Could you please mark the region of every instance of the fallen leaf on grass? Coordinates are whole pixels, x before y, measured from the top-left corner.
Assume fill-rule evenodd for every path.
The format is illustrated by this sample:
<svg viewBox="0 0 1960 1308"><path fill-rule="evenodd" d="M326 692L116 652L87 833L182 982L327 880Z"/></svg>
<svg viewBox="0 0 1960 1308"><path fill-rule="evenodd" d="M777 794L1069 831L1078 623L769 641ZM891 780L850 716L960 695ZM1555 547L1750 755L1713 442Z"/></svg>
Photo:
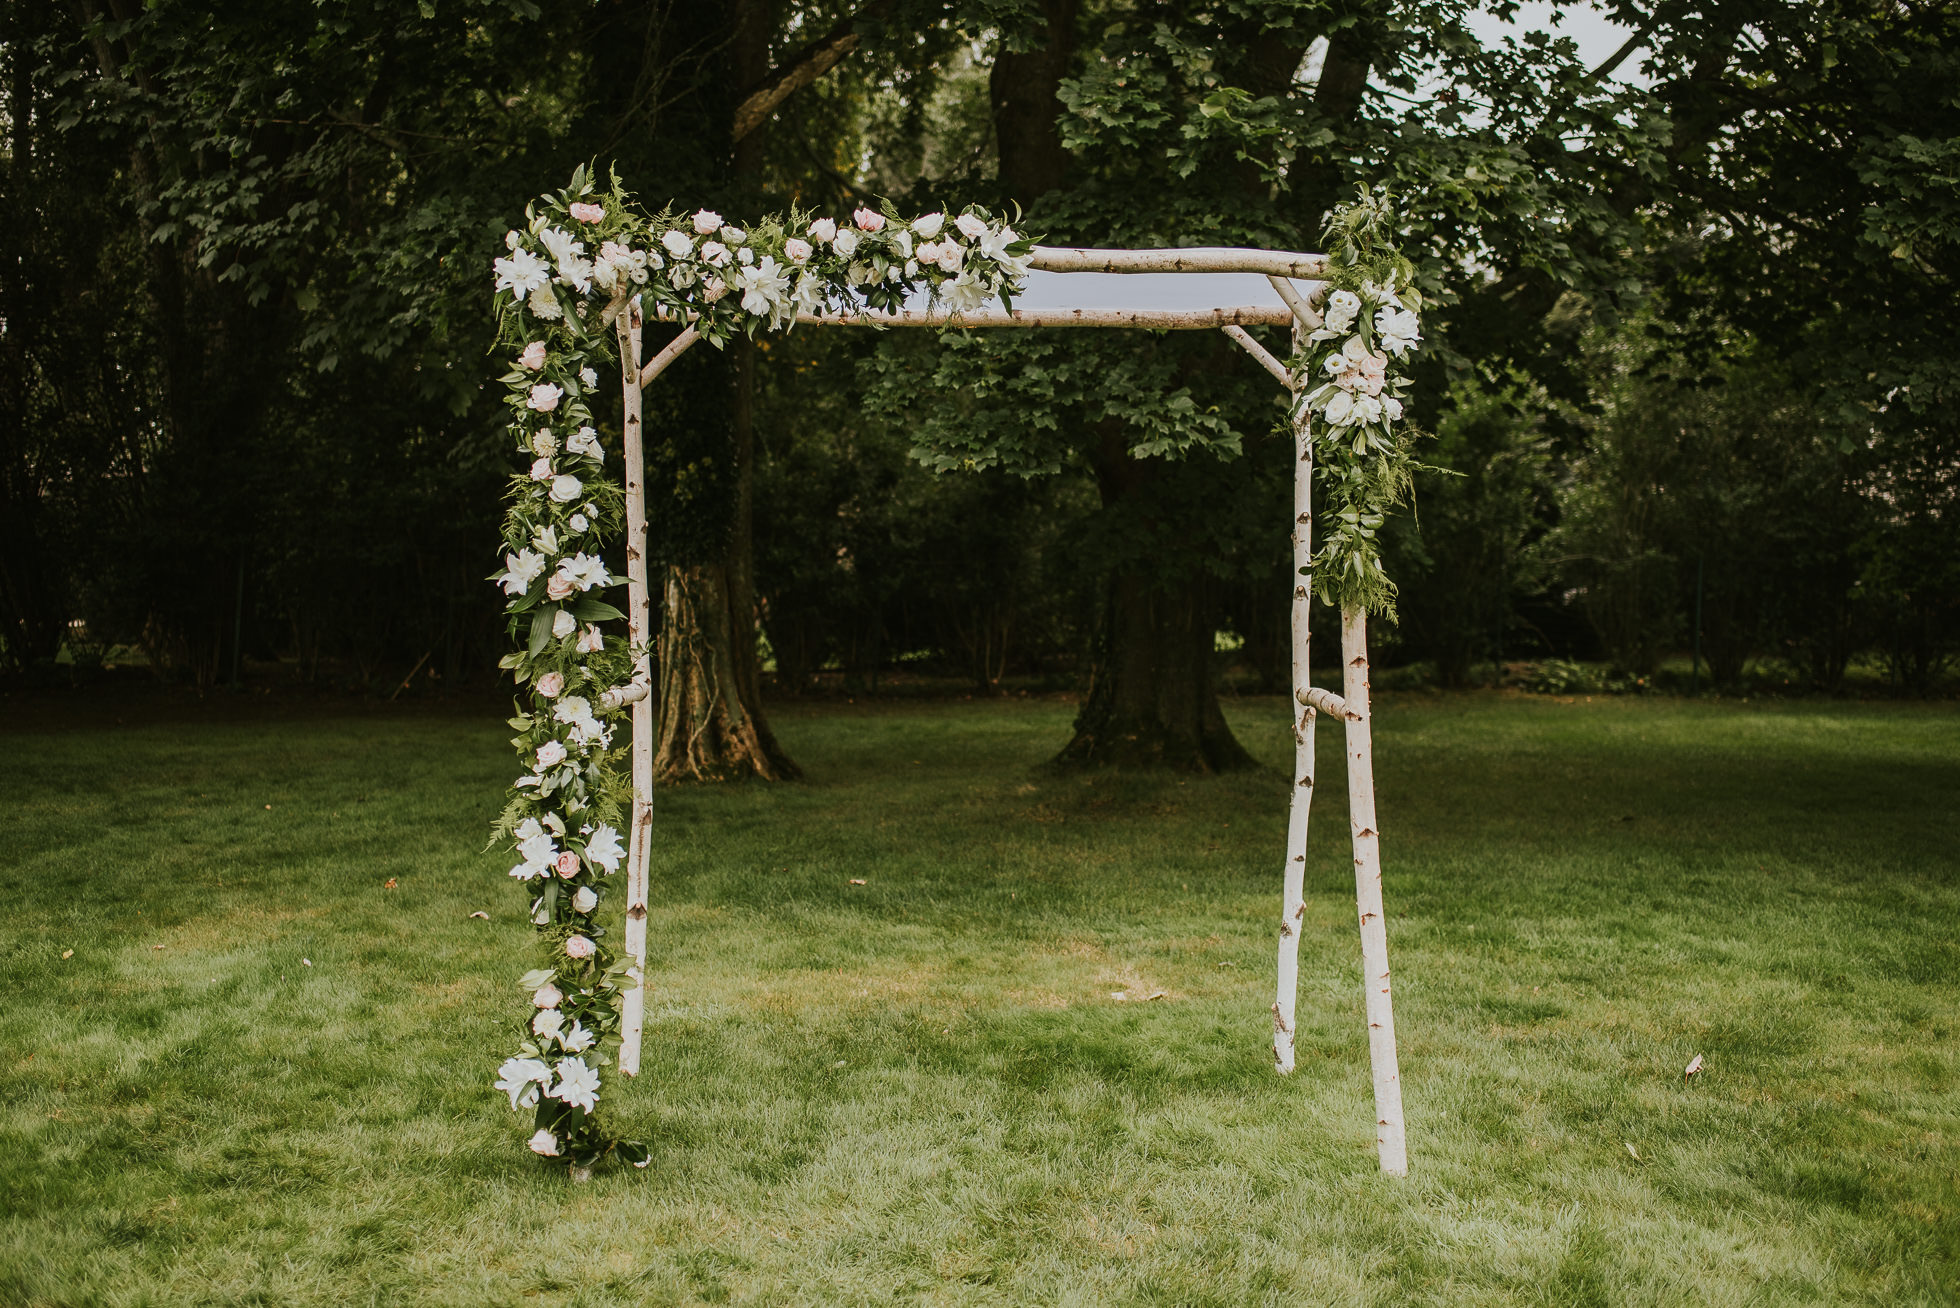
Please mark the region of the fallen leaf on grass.
<svg viewBox="0 0 1960 1308"><path fill-rule="evenodd" d="M1158 990L1144 997L1146 1002L1166 998L1168 994L1168 991Z"/></svg>
<svg viewBox="0 0 1960 1308"><path fill-rule="evenodd" d="M390 877L384 884L384 889L395 889L398 885L398 879Z"/></svg>
<svg viewBox="0 0 1960 1308"><path fill-rule="evenodd" d="M857 886L862 886L867 884L866 879L860 878L852 878L849 882L850 885Z"/></svg>
<svg viewBox="0 0 1960 1308"><path fill-rule="evenodd" d="M1703 1069L1703 1057L1698 1053L1693 1058L1689 1065L1685 1068L1684 1078L1691 1078Z"/></svg>
<svg viewBox="0 0 1960 1308"><path fill-rule="evenodd" d="M302 964L309 968L313 966L310 959L306 958L302 958Z"/></svg>
<svg viewBox="0 0 1960 1308"><path fill-rule="evenodd" d="M63 952L61 956L65 960L73 957L75 951L71 948Z"/></svg>
<svg viewBox="0 0 1960 1308"><path fill-rule="evenodd" d="M469 914L470 919L476 919L489 920L489 915L485 911L478 910Z"/></svg>
<svg viewBox="0 0 1960 1308"><path fill-rule="evenodd" d="M1637 1162L1643 1161L1634 1146L1629 1141L1623 1145L1631 1157Z"/></svg>
<svg viewBox="0 0 1960 1308"><path fill-rule="evenodd" d="M155 944L151 947L155 950L159 951L165 948L165 944Z"/></svg>

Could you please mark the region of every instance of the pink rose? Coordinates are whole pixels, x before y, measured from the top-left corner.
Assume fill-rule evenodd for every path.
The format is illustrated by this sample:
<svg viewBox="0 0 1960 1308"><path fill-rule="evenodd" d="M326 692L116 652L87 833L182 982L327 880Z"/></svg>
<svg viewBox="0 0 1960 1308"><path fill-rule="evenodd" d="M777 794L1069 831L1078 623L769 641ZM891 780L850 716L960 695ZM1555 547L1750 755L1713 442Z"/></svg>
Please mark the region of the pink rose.
<svg viewBox="0 0 1960 1308"><path fill-rule="evenodd" d="M561 694L564 688L565 680L562 674L556 671L552 671L545 674L537 680L537 693L548 699L554 698Z"/></svg>
<svg viewBox="0 0 1960 1308"><path fill-rule="evenodd" d="M727 290L726 283L718 276L710 276L703 284L703 298L710 303L716 302L726 294Z"/></svg>
<svg viewBox="0 0 1960 1308"><path fill-rule="evenodd" d="M726 267L733 257L727 247L718 241L710 241L703 244L700 251L701 260L713 267L720 268Z"/></svg>
<svg viewBox="0 0 1960 1308"><path fill-rule="evenodd" d="M862 231L869 233L875 233L883 230L887 221L882 214L867 208L860 208L854 211L853 218L856 226Z"/></svg>
<svg viewBox="0 0 1960 1308"><path fill-rule="evenodd" d="M549 1009L556 1008L563 998L562 992L552 984L547 983L534 992L534 1005L540 1009Z"/></svg>
<svg viewBox="0 0 1960 1308"><path fill-rule="evenodd" d="M820 243L829 243L836 237L837 227L834 220L827 218L812 221L807 233Z"/></svg>
<svg viewBox="0 0 1960 1308"><path fill-rule="evenodd" d="M533 481L550 481L554 475L549 458L540 456L532 465L529 474Z"/></svg>
<svg viewBox="0 0 1960 1308"><path fill-rule="evenodd" d="M542 367L546 359L546 344L541 341L533 341L527 345L518 358L517 363L522 368L535 371Z"/></svg>
<svg viewBox="0 0 1960 1308"><path fill-rule="evenodd" d="M916 260L923 265L936 265L939 257L941 246L936 242L927 242L919 245L915 252Z"/></svg>
<svg viewBox="0 0 1960 1308"><path fill-rule="evenodd" d="M717 213L704 209L697 212L693 219L693 226L696 233L702 235L710 235L718 232L722 225L722 217Z"/></svg>
<svg viewBox="0 0 1960 1308"><path fill-rule="evenodd" d="M987 229L986 224L983 220L972 214L963 214L954 220L955 227L969 240L976 240L985 235Z"/></svg>
<svg viewBox="0 0 1960 1308"><path fill-rule="evenodd" d="M567 756L567 750L562 742L552 740L547 742L538 749L536 757L537 767L541 770L554 767L563 762Z"/></svg>
<svg viewBox="0 0 1960 1308"><path fill-rule="evenodd" d="M567 956L576 959L584 959L592 957L596 951L596 947L593 941L581 935L574 935L566 940L564 948Z"/></svg>
<svg viewBox="0 0 1960 1308"><path fill-rule="evenodd" d="M581 634L577 643L578 652L589 653L601 652L604 647L604 639L600 629L595 623L587 626Z"/></svg>
<svg viewBox="0 0 1960 1308"><path fill-rule="evenodd" d="M808 260L813 253L813 247L807 242L799 238L791 237L785 243L785 254L791 261L800 264Z"/></svg>
<svg viewBox="0 0 1960 1308"><path fill-rule="evenodd" d="M602 206L588 203L573 203L569 208L570 215L577 220L588 223L597 223L603 220L605 216L605 212Z"/></svg>
<svg viewBox="0 0 1960 1308"><path fill-rule="evenodd" d="M941 243L935 262L942 271L949 274L956 273L960 270L964 257L964 249L951 241Z"/></svg>
<svg viewBox="0 0 1960 1308"><path fill-rule="evenodd" d="M580 869L580 860L578 854L569 850L559 852L554 864L560 878L569 879L577 874Z"/></svg>
<svg viewBox="0 0 1960 1308"><path fill-rule="evenodd" d="M547 581L546 592L549 600L560 601L570 596L577 588L576 583L561 573L556 573Z"/></svg>
<svg viewBox="0 0 1960 1308"><path fill-rule="evenodd" d="M563 389L551 383L540 383L530 388L528 404L530 408L542 412L554 411L564 393Z"/></svg>
<svg viewBox="0 0 1960 1308"><path fill-rule="evenodd" d="M578 623L571 613L563 609L558 609L553 618L552 629L553 637L561 640L572 635L578 628Z"/></svg>

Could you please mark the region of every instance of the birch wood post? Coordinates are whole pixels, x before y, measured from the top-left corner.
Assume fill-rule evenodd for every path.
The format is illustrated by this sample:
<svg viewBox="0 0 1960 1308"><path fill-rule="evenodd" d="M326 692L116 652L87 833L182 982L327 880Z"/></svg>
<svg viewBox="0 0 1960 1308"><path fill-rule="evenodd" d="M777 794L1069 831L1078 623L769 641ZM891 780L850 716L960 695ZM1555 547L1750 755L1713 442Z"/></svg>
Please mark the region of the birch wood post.
<svg viewBox="0 0 1960 1308"><path fill-rule="evenodd" d="M1372 767L1370 683L1366 642L1366 611L1347 607L1342 616L1343 697L1348 711L1346 727L1350 821L1364 980L1379 1159L1382 1172L1395 1177L1407 1175L1407 1159L1385 928L1380 857Z"/></svg>
<svg viewBox="0 0 1960 1308"><path fill-rule="evenodd" d="M653 696L643 691L632 703L631 773L633 790L627 868L627 901L624 943L635 985L624 995L619 1068L626 1075L638 1075L645 1004L648 877L655 726ZM646 548L645 470L642 431L642 311L637 296L617 321L623 388L623 459L627 523L628 595L628 641L634 653L633 678L636 687L651 688L651 670L647 647L651 625Z"/></svg>
<svg viewBox="0 0 1960 1308"><path fill-rule="evenodd" d="M1294 1071L1299 932L1304 914L1304 868L1313 780L1316 710L1303 700L1310 686L1310 642L1311 586L1306 572L1311 556L1311 501L1312 455L1309 418L1302 406L1293 423L1295 450L1292 544L1293 574L1290 602L1292 703L1289 710L1299 712L1293 728L1296 746L1283 875L1282 908L1279 932L1273 1047L1277 1070L1284 1075ZM1300 351L1306 329L1296 323L1293 334L1294 351Z"/></svg>

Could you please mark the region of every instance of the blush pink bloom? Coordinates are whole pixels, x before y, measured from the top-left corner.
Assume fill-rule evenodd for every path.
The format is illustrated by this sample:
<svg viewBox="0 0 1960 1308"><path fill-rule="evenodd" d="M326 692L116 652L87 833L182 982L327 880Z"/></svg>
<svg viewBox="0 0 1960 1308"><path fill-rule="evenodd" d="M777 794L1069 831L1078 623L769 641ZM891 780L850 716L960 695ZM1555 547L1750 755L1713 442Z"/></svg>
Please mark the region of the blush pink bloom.
<svg viewBox="0 0 1960 1308"><path fill-rule="evenodd" d="M556 573L547 581L546 594L551 600L558 601L567 598L577 590L576 583L561 573Z"/></svg>
<svg viewBox="0 0 1960 1308"><path fill-rule="evenodd" d="M567 756L567 750L562 742L551 740L539 747L536 757L537 765L540 770L556 766L564 761Z"/></svg>
<svg viewBox="0 0 1960 1308"><path fill-rule="evenodd" d="M954 220L956 228L970 240L977 240L986 234L987 228L985 222L973 214L963 214Z"/></svg>
<svg viewBox="0 0 1960 1308"><path fill-rule="evenodd" d="M813 253L813 247L807 242L799 238L791 237L785 243L785 254L792 261L799 264L808 260Z"/></svg>
<svg viewBox="0 0 1960 1308"><path fill-rule="evenodd" d="M564 393L561 387L548 383L539 383L530 389L528 403L531 409L541 412L549 412L555 410Z"/></svg>
<svg viewBox="0 0 1960 1308"><path fill-rule="evenodd" d="M602 206L588 203L573 203L569 208L570 216L579 221L589 223L597 223L603 220L605 216L605 212Z"/></svg>
<svg viewBox="0 0 1960 1308"><path fill-rule="evenodd" d="M710 235L718 232L723 224L721 216L716 212L703 209L697 212L693 219L693 226L696 233L702 235Z"/></svg>
<svg viewBox="0 0 1960 1308"><path fill-rule="evenodd" d="M533 481L550 481L554 475L549 458L540 456L532 465L529 474Z"/></svg>
<svg viewBox="0 0 1960 1308"><path fill-rule="evenodd" d="M596 946L593 941L581 935L574 935L566 940L564 948L567 956L576 959L584 959L592 957L596 951Z"/></svg>
<svg viewBox="0 0 1960 1308"><path fill-rule="evenodd" d="M554 638L563 639L570 636L579 629L577 621L570 612L560 608L554 616L552 627L552 634Z"/></svg>
<svg viewBox="0 0 1960 1308"><path fill-rule="evenodd" d="M535 1006L540 1009L547 1009L556 1008L563 998L562 992L552 984L547 983L534 992L533 998Z"/></svg>
<svg viewBox="0 0 1960 1308"><path fill-rule="evenodd" d="M561 673L554 671L546 673L537 681L537 689L539 694L548 699L557 697L564 689L565 679Z"/></svg>
<svg viewBox="0 0 1960 1308"><path fill-rule="evenodd" d="M828 243L835 239L837 228L835 220L823 218L812 222L807 233L819 243Z"/></svg>
<svg viewBox="0 0 1960 1308"><path fill-rule="evenodd" d="M710 276L703 284L703 298L710 303L716 302L727 293L727 285L720 277Z"/></svg>
<svg viewBox="0 0 1960 1308"><path fill-rule="evenodd" d="M586 653L601 652L604 647L604 640L602 632L596 624L587 626L580 635L577 645L579 652Z"/></svg>
<svg viewBox="0 0 1960 1308"><path fill-rule="evenodd" d="M873 233L883 230L886 225L886 219L881 213L865 208L860 208L854 211L853 218L855 224L862 232Z"/></svg>
<svg viewBox="0 0 1960 1308"><path fill-rule="evenodd" d="M567 879L576 876L580 869L580 860L578 855L574 852L567 850L559 853L555 861L555 866L559 877Z"/></svg>
<svg viewBox="0 0 1960 1308"><path fill-rule="evenodd" d="M525 369L535 371L542 367L546 359L546 344L542 341L533 341L526 346L517 360L519 366Z"/></svg>

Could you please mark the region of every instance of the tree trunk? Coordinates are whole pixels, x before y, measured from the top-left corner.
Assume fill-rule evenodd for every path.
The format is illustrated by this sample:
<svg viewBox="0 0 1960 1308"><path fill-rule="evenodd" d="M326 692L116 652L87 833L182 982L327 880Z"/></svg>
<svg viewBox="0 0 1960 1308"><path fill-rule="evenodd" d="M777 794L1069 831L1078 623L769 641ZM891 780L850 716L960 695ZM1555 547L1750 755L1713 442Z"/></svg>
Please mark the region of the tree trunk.
<svg viewBox="0 0 1960 1308"><path fill-rule="evenodd" d="M1216 611L1209 585L1199 575L1166 584L1141 567L1118 570L1109 583L1090 693L1076 719L1073 738L1055 761L1062 766L1136 766L1214 774L1257 766L1232 735L1220 709L1211 676Z"/></svg>
<svg viewBox="0 0 1960 1308"><path fill-rule="evenodd" d="M990 105L996 133L1000 181L1007 197L1026 207L1065 183L1071 157L1062 145L1058 120L1061 110L1057 94L1074 52L1077 0L1041 0L1042 19L1027 51L1002 50L996 57L989 78Z"/></svg>
<svg viewBox="0 0 1960 1308"><path fill-rule="evenodd" d="M738 339L726 351L732 383L731 440L733 490L726 547L719 558L705 564L668 566L660 636L659 733L654 775L661 782L730 780L745 777L784 781L802 775L770 731L761 703L754 575L753 525L755 349L750 342ZM745 0L733 8L729 60L734 86L754 86L767 74L771 7L765 0ZM738 188L748 192L761 172L764 126L738 137L731 133L731 165Z"/></svg>
<svg viewBox="0 0 1960 1308"><path fill-rule="evenodd" d="M754 639L750 623L732 630L729 577L723 564L667 566L663 608L663 631L659 648L659 730L653 771L657 782L722 781L751 777L767 780L787 780L801 776L797 766L781 753L761 718L741 695L737 651L744 643L752 650Z"/></svg>

